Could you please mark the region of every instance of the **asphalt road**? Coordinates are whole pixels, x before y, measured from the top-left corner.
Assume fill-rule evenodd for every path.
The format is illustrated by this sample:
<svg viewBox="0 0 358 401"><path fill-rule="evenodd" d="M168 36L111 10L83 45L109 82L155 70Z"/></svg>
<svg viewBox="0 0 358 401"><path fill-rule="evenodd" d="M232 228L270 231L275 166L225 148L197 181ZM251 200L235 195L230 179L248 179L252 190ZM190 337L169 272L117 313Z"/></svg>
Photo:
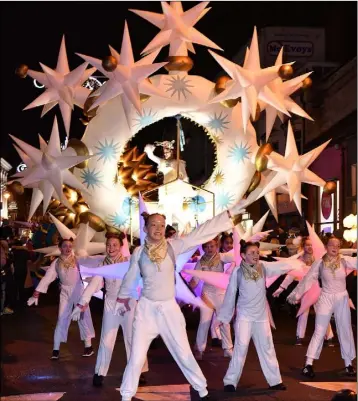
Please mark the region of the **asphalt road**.
<svg viewBox="0 0 358 401"><path fill-rule="evenodd" d="M103 388L98 389L91 387L96 355L89 358L82 358L83 344L80 340L77 323L72 322L69 332L69 342L61 346L61 358L57 361L50 360L53 342L53 332L56 324L58 295L52 287L51 293L40 297L40 306L22 309L14 314L1 317L2 345L2 374L1 399L5 401L23 400L30 401L46 401L52 399L61 399L61 401L76 401L121 400L118 389L125 366L125 354L122 333L119 334L111 366ZM274 332L274 341L283 379L288 388L286 392L274 392L270 391L262 373L254 346L251 344L241 380L236 394L224 393L222 380L228 365L228 359L224 358L221 349L208 347L203 360L200 364L207 379L213 400L268 401L276 400L293 401L330 401L335 391L323 390L301 383L309 381L300 375L307 346L297 347L293 345L295 334L295 321L286 311L282 311L274 317L277 328ZM149 360L150 370L147 385L138 391L136 398L144 401L175 400L186 401L198 399L196 394L190 394L189 385L164 345L160 343L158 347L149 351ZM316 376L311 384L321 386L342 388L347 387L343 382L355 381L344 376L344 365L340 355L338 343L334 348L324 348L320 360L315 364ZM97 337L94 341L94 346L97 350L101 324L101 301L95 299L90 303ZM185 309L189 339L194 345L195 333L198 322L198 312ZM313 316L311 316L306 334L311 335L313 328ZM26 395L22 397L13 397L17 395Z"/></svg>

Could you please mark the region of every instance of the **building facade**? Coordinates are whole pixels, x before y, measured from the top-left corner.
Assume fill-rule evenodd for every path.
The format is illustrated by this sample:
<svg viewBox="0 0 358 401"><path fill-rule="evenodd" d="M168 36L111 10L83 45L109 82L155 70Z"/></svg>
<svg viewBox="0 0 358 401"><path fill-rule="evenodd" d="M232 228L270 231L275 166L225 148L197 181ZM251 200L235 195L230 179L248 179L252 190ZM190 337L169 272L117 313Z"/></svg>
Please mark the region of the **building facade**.
<svg viewBox="0 0 358 401"><path fill-rule="evenodd" d="M7 219L8 217L8 199L9 199L6 192L6 186L8 173L11 169L12 167L5 159L1 158L0 159L0 204L1 218L3 219Z"/></svg>

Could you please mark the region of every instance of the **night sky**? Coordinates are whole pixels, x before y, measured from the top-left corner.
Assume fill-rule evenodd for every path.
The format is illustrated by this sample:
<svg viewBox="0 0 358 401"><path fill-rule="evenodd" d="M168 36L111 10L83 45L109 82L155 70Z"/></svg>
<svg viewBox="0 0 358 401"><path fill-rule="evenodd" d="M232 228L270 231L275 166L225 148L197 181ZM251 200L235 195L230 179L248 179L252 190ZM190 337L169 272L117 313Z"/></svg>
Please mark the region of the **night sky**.
<svg viewBox="0 0 358 401"><path fill-rule="evenodd" d="M128 22L135 59L139 58L140 52L159 31L156 27L127 10L133 8L161 13L160 2L44 2L1 2L1 155L16 168L20 160L8 136L9 132L38 148L38 132L48 140L55 111L60 125L61 139L66 138L58 106L40 120L42 106L26 111L21 110L38 96L42 90L35 88L31 78L19 79L14 72L17 66L22 63L26 64L32 69L40 71L39 61L55 69L62 35L66 34L66 46L71 71L84 61L74 54L78 52L99 58L109 55L108 44L120 51L124 20ZM239 2L211 2L212 9L194 26L226 51L222 54L230 60L251 37L255 24L258 29L269 26L293 26L322 27L326 28L326 61L345 62L356 56L357 10L357 2ZM203 47L195 45L196 55L192 55L195 65L191 73L201 75L213 81L221 71L220 67ZM80 109L76 107L72 116L71 137L81 138L85 128L79 120L82 114ZM161 51L157 61L164 61L168 53L168 46ZM198 3L184 1L184 11Z"/></svg>

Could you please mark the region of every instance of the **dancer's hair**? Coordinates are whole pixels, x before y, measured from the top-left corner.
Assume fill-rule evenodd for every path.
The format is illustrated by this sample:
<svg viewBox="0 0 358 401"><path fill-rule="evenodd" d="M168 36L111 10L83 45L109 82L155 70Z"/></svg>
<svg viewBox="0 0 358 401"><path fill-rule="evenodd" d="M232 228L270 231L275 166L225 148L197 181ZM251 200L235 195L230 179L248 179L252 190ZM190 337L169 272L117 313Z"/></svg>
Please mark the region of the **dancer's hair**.
<svg viewBox="0 0 358 401"><path fill-rule="evenodd" d="M166 217L166 216L162 214L158 213L155 213L149 214L146 212L144 212L140 215L144 218L145 226L148 226L150 218L153 216L160 216L164 218L165 221Z"/></svg>
<svg viewBox="0 0 358 401"><path fill-rule="evenodd" d="M221 235L220 239L220 243L223 244L223 243L227 238L231 238L232 240L233 236L233 233L222 232Z"/></svg>
<svg viewBox="0 0 358 401"><path fill-rule="evenodd" d="M258 242L247 242L244 240L240 240L240 253L246 254L249 247L255 247L260 248L260 243Z"/></svg>
<svg viewBox="0 0 358 401"><path fill-rule="evenodd" d="M176 234L177 230L175 228L170 225L167 225L165 231L165 237L167 238L171 236L169 234L174 231Z"/></svg>
<svg viewBox="0 0 358 401"><path fill-rule="evenodd" d="M114 238L119 240L121 246L123 245L123 241L125 237L125 234L122 232L115 233L107 232L105 236L106 240L106 243L109 239Z"/></svg>
<svg viewBox="0 0 358 401"><path fill-rule="evenodd" d="M208 243L209 243L213 241L215 241L216 244L218 244L219 238L218 240L218 236L202 244L203 249Z"/></svg>
<svg viewBox="0 0 358 401"><path fill-rule="evenodd" d="M327 233L323 238L322 240L323 244L327 247L328 244L330 240L337 240L339 243L340 245L340 247L342 242L340 238L338 238L334 235L330 233Z"/></svg>
<svg viewBox="0 0 358 401"><path fill-rule="evenodd" d="M63 243L66 242L70 242L72 243L74 241L72 237L70 238L60 238L59 240L58 247L61 248Z"/></svg>

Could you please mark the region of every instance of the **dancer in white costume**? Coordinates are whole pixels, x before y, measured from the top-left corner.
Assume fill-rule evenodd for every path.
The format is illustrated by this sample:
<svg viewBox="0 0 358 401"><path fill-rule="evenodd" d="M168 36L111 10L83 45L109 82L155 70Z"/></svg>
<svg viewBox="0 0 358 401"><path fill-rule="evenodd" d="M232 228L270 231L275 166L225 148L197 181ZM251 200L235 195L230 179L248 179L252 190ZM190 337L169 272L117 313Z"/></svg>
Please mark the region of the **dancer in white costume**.
<svg viewBox="0 0 358 401"><path fill-rule="evenodd" d="M239 294L237 302L237 317L234 325L235 331L235 340L234 351L226 374L224 378L224 391L229 392L235 392L242 373L251 337L255 345L264 375L270 387L275 390L285 390L286 388L282 382L278 362L276 356L270 327L268 305L266 297L266 289L265 278L272 276L283 274L292 269L289 263L285 261L275 262L269 262L259 261L259 243L247 242L240 240L242 261L240 266L236 267L231 275L229 285L227 289L223 305L218 314L218 320L224 323L230 323L235 311L236 294Z"/></svg>
<svg viewBox="0 0 358 401"><path fill-rule="evenodd" d="M167 223L172 225L173 221L173 211L179 213L182 211L183 199L186 197L194 197L196 194L189 185L183 183L183 181L189 183L189 179L186 170L186 163L183 159L179 161L179 176L178 173L178 164L177 160L174 156L174 141L164 141L162 142L156 142L156 145L149 144L145 146L144 151L150 159L158 165L158 172L162 173L164 177L163 184L171 184L159 187L159 205L163 208ZM154 155L154 151L156 146L163 146L163 151L164 159Z"/></svg>
<svg viewBox="0 0 358 401"><path fill-rule="evenodd" d="M175 277L174 273L176 257L193 247L205 242L216 236L220 231L227 230L233 227L232 217L243 212L243 203L240 202L228 211L224 212L203 224L188 235L168 242L165 238L165 216L154 214L147 217L145 229L147 236L144 244L136 249L132 256L129 270L124 278L118 296L116 309L118 313L124 313L129 310L129 297L141 276L143 277L143 290L135 314L132 343L130 358L125 371L122 384L120 389L123 401L129 401L136 394L140 372L146 357L151 341L159 334L187 379L202 399L208 399L207 383L199 366L192 353L187 335L185 319L175 299Z"/></svg>
<svg viewBox="0 0 358 401"><path fill-rule="evenodd" d="M218 312L220 309L224 300L225 294L225 290L216 287L216 286L205 283L203 286L201 297L208 308L200 308L200 321L197 333L196 342L196 351L195 356L197 360L202 360L206 348L208 332L210 327L214 312ZM224 273L224 263L229 263L234 261L234 255L233 251L226 253L219 253L217 239L214 239L202 245L204 252L204 254L195 266L195 270L210 271ZM225 357L231 357L233 345L232 341L230 324L222 324L219 325L222 341L222 349L223 347ZM200 279L193 277L189 284L194 290L199 283Z"/></svg>
<svg viewBox="0 0 358 401"><path fill-rule="evenodd" d="M346 289L346 283L347 269L352 269L357 270L357 258L339 255L340 245L340 240L334 237L330 237L327 242L326 247L327 253L320 259L314 262L310 270L287 299L289 303L297 303L301 298L310 288L316 280L320 279L322 284L322 289L321 294L316 304L316 309L315 330L309 345L306 356L307 357L305 366L302 371L303 376L314 377L313 364L313 359L318 359L322 350L325 334L333 312L334 314L338 337L341 349L341 355L344 360L346 368L346 374L350 376L356 375L352 362L356 357L355 345L351 323L351 317L348 293Z"/></svg>
<svg viewBox="0 0 358 401"><path fill-rule="evenodd" d="M304 268L307 274L312 265L315 260L313 254L312 241L307 237L302 237L300 245L304 253L297 259L304 263ZM305 335L310 308L307 308L298 318L297 324L296 337L296 341L295 345L300 346L302 345L302 340L304 339ZM277 297L296 279L292 276L288 274L281 284L279 288L273 293L273 297ZM331 325L329 323L325 337L328 346L333 346L332 340L334 336ZM316 310L316 306L314 304L314 310Z"/></svg>
<svg viewBox="0 0 358 401"><path fill-rule="evenodd" d="M72 250L72 239L61 239L59 243L61 254L58 258L53 261L38 285L33 295L28 301L28 305L38 305L38 301L40 293L46 293L50 284L58 277L61 284L61 288L59 310L58 319L54 335L54 345L51 359L59 359L60 344L67 341L68 330L71 322L71 314L74 307L78 302L82 294L84 287L79 269L79 265ZM84 341L85 347L84 352L82 356L87 357L93 355L94 353L91 343L91 339L95 337L95 333L89 307L83 313L81 318L78 322L80 332L81 340Z"/></svg>
<svg viewBox="0 0 358 401"><path fill-rule="evenodd" d="M137 289L133 289L133 291L130 302L131 311L122 316L113 313L116 302L118 291L122 283L122 279L112 279L94 276L85 290L72 314L72 319L76 321L80 319L81 315L86 309L93 295L98 291L105 286L105 299L100 342L93 380L93 385L97 387L102 386L104 378L107 374L110 364L118 332L119 326L121 326L123 331L123 335L127 358L129 360L132 335L132 330L134 315L138 297ZM111 234L106 235L106 256L102 265L121 263L126 261L130 258L122 256L121 249L123 242L123 234ZM148 371L148 365L146 360L142 370L143 373ZM140 383L145 385L145 378L141 376Z"/></svg>

